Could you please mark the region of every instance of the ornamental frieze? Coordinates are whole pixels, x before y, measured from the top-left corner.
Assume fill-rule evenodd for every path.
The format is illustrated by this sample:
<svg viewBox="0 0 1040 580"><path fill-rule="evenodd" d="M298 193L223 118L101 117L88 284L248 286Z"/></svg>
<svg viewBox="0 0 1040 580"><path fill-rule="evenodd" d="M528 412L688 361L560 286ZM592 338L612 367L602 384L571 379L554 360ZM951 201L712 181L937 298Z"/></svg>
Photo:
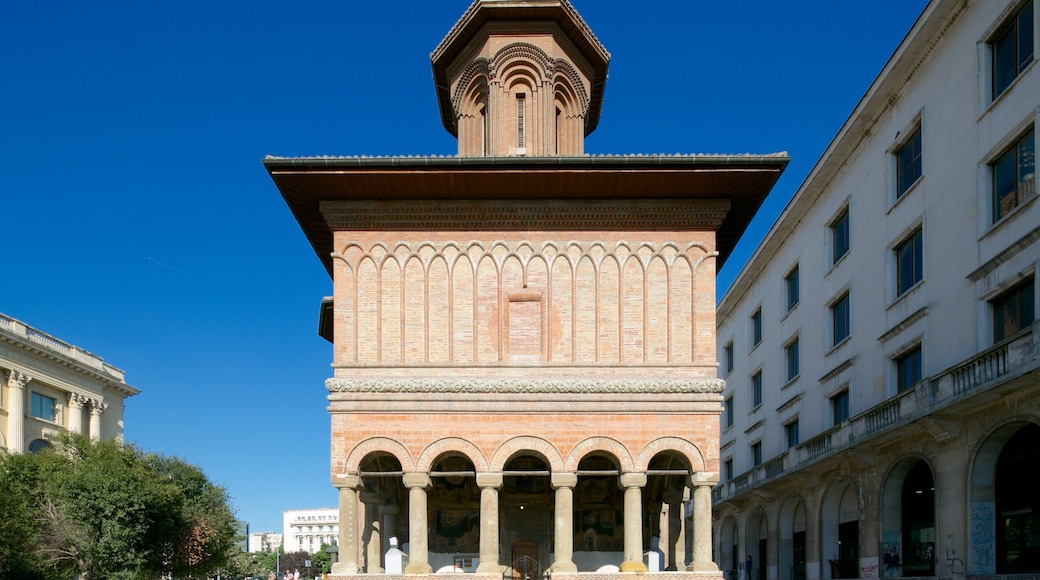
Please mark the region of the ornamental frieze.
<svg viewBox="0 0 1040 580"><path fill-rule="evenodd" d="M611 379L505 379L459 378L416 379L412 378L358 379L331 378L326 380L326 387L330 393L456 393L551 394L710 394L722 393L726 381L719 379L656 379L631 380Z"/></svg>

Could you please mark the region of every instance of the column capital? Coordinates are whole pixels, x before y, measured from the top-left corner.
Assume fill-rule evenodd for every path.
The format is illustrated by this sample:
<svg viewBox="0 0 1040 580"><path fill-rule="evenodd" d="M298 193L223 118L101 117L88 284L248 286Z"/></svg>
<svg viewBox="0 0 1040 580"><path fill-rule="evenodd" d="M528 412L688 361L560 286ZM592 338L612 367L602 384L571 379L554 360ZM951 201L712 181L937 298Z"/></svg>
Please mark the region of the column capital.
<svg viewBox="0 0 1040 580"><path fill-rule="evenodd" d="M351 489L355 490L362 486L361 478L357 475L335 474L331 478L332 485L338 489Z"/></svg>
<svg viewBox="0 0 1040 580"><path fill-rule="evenodd" d="M550 479L553 489L564 488L569 488L573 489L576 485L577 481L577 473L559 472L561 473L552 473Z"/></svg>
<svg viewBox="0 0 1040 580"><path fill-rule="evenodd" d="M407 473L403 475L403 483L406 488L411 489L417 488L424 489L431 487L432 481L429 474L425 473Z"/></svg>
<svg viewBox="0 0 1040 580"><path fill-rule="evenodd" d="M97 399L90 399L90 414L96 416L100 416L107 408L109 404L101 400Z"/></svg>
<svg viewBox="0 0 1040 580"><path fill-rule="evenodd" d="M646 473L634 472L620 474L619 483L621 487L626 489L631 488L641 488L645 486L647 482L647 477Z"/></svg>
<svg viewBox="0 0 1040 580"><path fill-rule="evenodd" d="M15 370L8 371L8 387L24 388L28 383L32 381L32 376L23 372Z"/></svg>
<svg viewBox="0 0 1040 580"><path fill-rule="evenodd" d="M72 408L82 408L86 406L91 403L91 399L84 395L77 393L69 393L68 398L68 405Z"/></svg>
<svg viewBox="0 0 1040 580"><path fill-rule="evenodd" d="M503 484L503 475L500 473L476 473L476 481L478 488L482 489L487 488L500 489Z"/></svg>
<svg viewBox="0 0 1040 580"><path fill-rule="evenodd" d="M696 472L691 474L689 483L691 487L709 486L710 487L719 483L720 479L718 472Z"/></svg>

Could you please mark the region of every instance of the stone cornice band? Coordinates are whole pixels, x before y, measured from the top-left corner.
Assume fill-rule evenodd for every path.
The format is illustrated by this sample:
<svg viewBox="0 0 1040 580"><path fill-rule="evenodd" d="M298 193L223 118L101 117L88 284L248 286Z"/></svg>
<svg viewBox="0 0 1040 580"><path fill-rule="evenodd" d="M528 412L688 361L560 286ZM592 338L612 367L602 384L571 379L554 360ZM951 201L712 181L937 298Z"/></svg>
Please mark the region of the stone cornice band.
<svg viewBox="0 0 1040 580"><path fill-rule="evenodd" d="M614 394L619 393L648 394L720 394L726 385L723 379L639 379L635 380L613 379L503 379L469 378L405 379L375 379L371 378L357 379L331 378L326 380L326 387L330 393L535 393L558 394Z"/></svg>

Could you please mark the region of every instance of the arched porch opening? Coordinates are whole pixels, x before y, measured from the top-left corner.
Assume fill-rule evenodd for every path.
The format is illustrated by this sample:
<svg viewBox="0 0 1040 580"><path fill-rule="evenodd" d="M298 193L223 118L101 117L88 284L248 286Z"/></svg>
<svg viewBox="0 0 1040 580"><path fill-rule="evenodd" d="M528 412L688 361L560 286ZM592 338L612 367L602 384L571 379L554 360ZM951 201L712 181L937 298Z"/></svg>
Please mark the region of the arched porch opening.
<svg viewBox="0 0 1040 580"><path fill-rule="evenodd" d="M689 499L688 483L691 475L691 467L687 458L677 451L661 451L653 456L648 464L646 492L642 496L644 517L642 546L653 551L661 558L660 569L672 571L686 568L687 562L685 535L685 504Z"/></svg>
<svg viewBox="0 0 1040 580"><path fill-rule="evenodd" d="M500 553L506 560L503 564L512 569L513 577L518 579L521 573L526 576L537 577L552 563L551 555L553 551L555 507L554 495L550 483L550 465L546 459L533 452L518 452L504 463L499 516L500 526ZM523 562L523 570L515 566L516 562ZM530 559L537 563L537 569L533 569Z"/></svg>
<svg viewBox="0 0 1040 580"><path fill-rule="evenodd" d="M728 580L738 580L739 575L737 558L739 557L738 532L737 522L732 516L728 516L722 522L720 526L719 537L719 543L717 551L719 568L723 571L724 577Z"/></svg>
<svg viewBox="0 0 1040 580"><path fill-rule="evenodd" d="M582 458L578 465L574 502L573 526L574 540L574 562L580 572L594 572L605 566L619 566L623 560L624 518L623 494L619 490L620 467L616 458L604 453L595 453Z"/></svg>
<svg viewBox="0 0 1040 580"><path fill-rule="evenodd" d="M934 477L930 465L918 458L908 458L896 464L890 472L883 487L881 523L882 529L882 554L881 569L883 577L935 576L936 521Z"/></svg>
<svg viewBox="0 0 1040 580"><path fill-rule="evenodd" d="M362 484L358 496L361 509L363 526L361 537L362 552L359 557L362 569L369 573L382 573L385 569L384 556L390 546L390 537L396 538L399 546L408 544L408 492L401 479L402 465L398 458L386 452L374 452L365 456L359 464L359 473Z"/></svg>
<svg viewBox="0 0 1040 580"><path fill-rule="evenodd" d="M440 457L433 463L430 474L432 486L428 497L429 523L429 562L434 571L474 572L479 561L480 507L480 491L476 484L476 474L472 460L462 455L449 454Z"/></svg>

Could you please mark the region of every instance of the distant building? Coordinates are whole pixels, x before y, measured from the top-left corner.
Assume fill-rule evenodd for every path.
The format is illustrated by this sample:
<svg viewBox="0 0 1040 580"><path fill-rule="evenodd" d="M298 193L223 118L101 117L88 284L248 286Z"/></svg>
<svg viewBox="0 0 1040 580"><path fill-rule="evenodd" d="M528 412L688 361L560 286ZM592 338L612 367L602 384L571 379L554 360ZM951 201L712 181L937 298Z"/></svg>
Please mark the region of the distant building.
<svg viewBox="0 0 1040 580"><path fill-rule="evenodd" d="M283 536L281 533L269 532L256 532L249 534L248 541L248 552L252 553L257 552L273 552L282 547L282 540Z"/></svg>
<svg viewBox="0 0 1040 580"><path fill-rule="evenodd" d="M339 510L335 508L320 508L316 509L290 510L283 512L283 548L286 553L305 551L312 554L318 551L323 544L334 545L338 543L339 525Z"/></svg>
<svg viewBox="0 0 1040 580"><path fill-rule="evenodd" d="M1035 578L1040 572L1040 331L1036 320L1040 217L1035 185L1036 126L1040 121L1040 70L1035 61L1037 17L1033 0L934 0L930 2L720 302L717 315L721 378L726 379L720 453L723 481L713 490L715 551L722 570L748 580L827 580L858 577Z"/></svg>
<svg viewBox="0 0 1040 580"><path fill-rule="evenodd" d="M0 447L14 453L37 451L50 445L49 440L57 433L67 431L87 435L95 439L123 439L123 427L124 400L141 392L125 383L123 371L106 363L98 356L57 339L20 321L0 314Z"/></svg>
<svg viewBox="0 0 1040 580"><path fill-rule="evenodd" d="M245 552L248 550L249 526L248 522L240 520L236 520L235 524L236 526L236 533L235 531L236 540L235 544L241 551Z"/></svg>

